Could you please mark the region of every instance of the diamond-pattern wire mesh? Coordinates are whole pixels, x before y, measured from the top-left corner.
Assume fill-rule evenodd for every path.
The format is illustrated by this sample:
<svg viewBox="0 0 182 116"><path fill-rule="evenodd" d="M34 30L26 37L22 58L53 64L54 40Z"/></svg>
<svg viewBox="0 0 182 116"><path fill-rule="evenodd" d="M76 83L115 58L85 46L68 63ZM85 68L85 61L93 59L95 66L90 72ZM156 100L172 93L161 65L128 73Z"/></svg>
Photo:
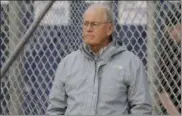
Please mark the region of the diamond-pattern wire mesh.
<svg viewBox="0 0 182 116"><path fill-rule="evenodd" d="M156 61L156 71L157 69L155 76L159 78L156 79L159 79L157 83L158 87L158 91L162 94L164 90L168 93L169 97L174 105L176 106L178 111L180 112L181 110L181 45L180 41L176 39L181 39L180 32L180 31L175 30L176 33L178 33L178 36L176 37L173 36L173 31L175 27L181 25L181 9L180 2L177 4L172 4L167 2L164 4L157 4L157 9L160 11L157 16L157 20L159 24L156 22L157 29L156 34L159 38L160 39L156 39L156 48L155 52L156 58L155 63ZM166 20L161 19L165 16ZM161 27L163 31L160 30Z"/></svg>
<svg viewBox="0 0 182 116"><path fill-rule="evenodd" d="M25 46L6 74L1 80L1 99L0 114L44 114L48 104L48 97L54 78L54 74L58 64L65 56L73 51L78 49L82 42L82 14L91 2L80 2L56 1L52 7L41 21L41 23L32 35L29 42ZM139 56L145 65L146 71L151 87L151 92L153 96L154 114L169 114L166 109L170 106L165 107L158 98L162 98L162 94L164 90L168 93L170 100L178 108L180 107L181 97L180 89L181 87L181 50L180 52L181 46L180 42L174 41L171 31L177 24L181 24L181 17L179 18L176 12L181 10L178 6L180 2L175 3L167 1L162 2L128 1L122 1L118 2L105 2L113 9L115 18L115 31L113 35L118 39L122 40L126 44L128 49ZM18 42L20 42L25 33L44 7L47 2L35 1L37 2L29 1L5 1L7 2L1 5L1 17L2 21L1 32L1 62L0 66L3 67L5 63L15 49ZM179 34L178 37L181 38L179 31L174 31ZM177 20L169 20L173 18Z"/></svg>

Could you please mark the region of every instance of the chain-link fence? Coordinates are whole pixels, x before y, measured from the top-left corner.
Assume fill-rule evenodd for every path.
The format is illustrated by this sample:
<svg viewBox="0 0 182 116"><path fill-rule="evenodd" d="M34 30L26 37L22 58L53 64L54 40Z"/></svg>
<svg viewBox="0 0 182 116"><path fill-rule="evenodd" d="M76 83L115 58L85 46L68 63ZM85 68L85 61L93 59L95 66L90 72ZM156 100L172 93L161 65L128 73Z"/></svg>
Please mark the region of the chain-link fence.
<svg viewBox="0 0 182 116"><path fill-rule="evenodd" d="M121 40L126 44L128 49L139 56L145 65L148 78L150 80L151 90L153 97L154 114L174 114L181 113L181 40L182 36L180 35L181 21L181 2L179 1L172 2L168 1L127 1L113 2L105 1L104 3L108 4L113 11L115 27L115 31L112 35ZM82 15L86 8L94 2L84 1L75 2L67 1L56 1L41 21L29 40L24 47L22 47L18 56L6 73L1 79L0 84L1 88L0 101L0 114L44 114L48 104L48 97L54 78L54 74L59 62L68 54L78 49L82 42ZM1 58L0 65L1 69L15 51L19 42L22 41L23 37L44 8L48 2L44 1L1 1Z"/></svg>

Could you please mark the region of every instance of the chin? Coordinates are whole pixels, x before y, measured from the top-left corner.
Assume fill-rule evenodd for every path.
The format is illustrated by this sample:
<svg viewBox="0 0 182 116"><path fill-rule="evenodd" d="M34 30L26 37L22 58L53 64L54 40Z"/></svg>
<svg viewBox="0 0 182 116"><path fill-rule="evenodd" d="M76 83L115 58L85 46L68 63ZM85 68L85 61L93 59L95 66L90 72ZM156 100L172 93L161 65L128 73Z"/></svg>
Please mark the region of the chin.
<svg viewBox="0 0 182 116"><path fill-rule="evenodd" d="M85 44L92 46L100 45L98 43L94 42L88 42Z"/></svg>
<svg viewBox="0 0 182 116"><path fill-rule="evenodd" d="M84 42L89 45L96 45L98 43L92 40L85 40Z"/></svg>

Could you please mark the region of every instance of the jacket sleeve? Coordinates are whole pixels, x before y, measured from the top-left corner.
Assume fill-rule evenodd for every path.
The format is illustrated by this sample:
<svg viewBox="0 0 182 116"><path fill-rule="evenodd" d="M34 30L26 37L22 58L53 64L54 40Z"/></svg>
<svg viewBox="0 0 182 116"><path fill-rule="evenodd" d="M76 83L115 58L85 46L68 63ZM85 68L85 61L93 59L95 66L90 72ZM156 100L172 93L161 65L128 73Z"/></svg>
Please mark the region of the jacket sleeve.
<svg viewBox="0 0 182 116"><path fill-rule="evenodd" d="M132 56L132 61L130 66L131 70L131 76L132 76L130 81L131 83L128 90L128 99L130 107L130 113L133 114L152 114L152 99L149 90L149 83L147 77L145 73L145 70L143 64L140 59L136 56L134 56L133 58Z"/></svg>
<svg viewBox="0 0 182 116"><path fill-rule="evenodd" d="M66 74L64 62L65 63L62 59L62 61L58 66L57 70L56 71L54 80L51 91L50 92L48 106L46 114L49 115L64 115L67 105L66 104L66 98L67 100L65 89L65 78Z"/></svg>

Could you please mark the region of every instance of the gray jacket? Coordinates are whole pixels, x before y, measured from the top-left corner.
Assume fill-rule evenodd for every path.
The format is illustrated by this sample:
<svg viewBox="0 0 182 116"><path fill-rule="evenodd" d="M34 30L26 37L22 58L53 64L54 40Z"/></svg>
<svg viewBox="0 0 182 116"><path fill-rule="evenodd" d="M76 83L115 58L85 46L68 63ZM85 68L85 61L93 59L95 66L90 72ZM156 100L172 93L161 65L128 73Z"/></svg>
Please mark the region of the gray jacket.
<svg viewBox="0 0 182 116"><path fill-rule="evenodd" d="M149 93L148 81L145 73L143 65L139 58L131 52L127 51L125 47L121 43L114 41L103 53L100 57L96 58L90 53L86 46L84 46L80 49L70 54L63 59L59 65L56 72L54 81L50 95L49 100L49 105L47 110L47 114L54 115L58 115L62 114L67 115L99 115L97 114L106 115L110 115L133 114L152 114L152 104L151 97Z"/></svg>

